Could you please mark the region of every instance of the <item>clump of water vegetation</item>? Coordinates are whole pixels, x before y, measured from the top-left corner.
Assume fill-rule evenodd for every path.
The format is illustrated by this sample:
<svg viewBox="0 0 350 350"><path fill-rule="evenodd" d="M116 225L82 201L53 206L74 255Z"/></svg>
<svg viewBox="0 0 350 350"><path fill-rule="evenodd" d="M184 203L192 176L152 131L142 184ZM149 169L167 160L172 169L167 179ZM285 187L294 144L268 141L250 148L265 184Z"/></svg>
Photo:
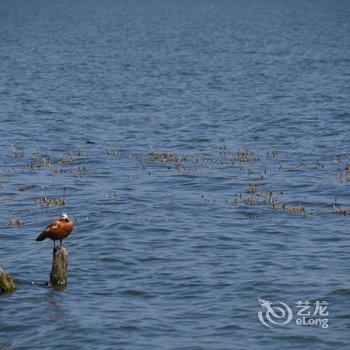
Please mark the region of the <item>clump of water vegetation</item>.
<svg viewBox="0 0 350 350"><path fill-rule="evenodd" d="M115 191L114 192L110 192L105 195L105 198L113 198L119 196L120 193Z"/></svg>
<svg viewBox="0 0 350 350"><path fill-rule="evenodd" d="M343 182L350 181L350 163L346 165L345 168L340 171L339 176L340 180Z"/></svg>
<svg viewBox="0 0 350 350"><path fill-rule="evenodd" d="M213 191L210 195L203 193L201 197L202 201L216 205L233 205L250 207L254 206L260 210L280 212L288 214L321 215L328 213L345 216L350 215L349 210L338 204L324 203L318 206L316 200L309 202L306 197L313 194L304 193L300 190L292 191L288 185L293 183L293 173L298 172L298 182L302 173L306 179L314 176L316 181L328 181L327 186L333 184L335 196L337 192L335 180L340 184L350 180L350 164L346 157L333 154L327 156L321 155L310 158L304 155L299 155L269 148L262 156L253 149L242 147L231 149L225 146L203 154L182 154L151 148L149 152L131 154L126 150L112 145L101 152L100 156L96 153L92 156L87 153L83 147L77 146L63 153L47 154L38 151L25 153L25 149L12 146L0 174L1 179L28 173L32 176L39 173L43 176L63 176L77 182L89 176L89 183L93 184L94 178L104 178L111 188L102 194L106 199L117 198L119 194L117 183L120 179L130 182L154 180L157 176L176 175L185 179L188 187L195 186L200 190L205 181L210 181L214 187L225 189L221 193ZM39 191L39 186L24 184L25 180L22 175L21 184L16 184L16 191L3 191L4 185L0 184L1 194L0 203L10 203L33 191ZM71 193L67 192L59 193L55 191L52 198L42 193L36 203L39 207L64 206ZM124 174L114 172L107 162L113 161L110 157L118 158L118 162L136 162L139 166ZM91 171L87 166L96 160L91 157L97 157L99 162L105 162L103 169ZM20 226L21 222L9 221L8 227ZM40 190L53 191L52 185L44 185ZM281 187L277 191L276 184ZM342 162L346 162L342 167Z"/></svg>
<svg viewBox="0 0 350 350"><path fill-rule="evenodd" d="M51 157L47 156L40 156L39 154L35 154L34 156L33 154L32 161L28 164L28 168L29 168L32 170L37 169L35 168L51 167L55 162Z"/></svg>
<svg viewBox="0 0 350 350"><path fill-rule="evenodd" d="M44 206L63 206L67 203L66 202L64 198L52 198L44 197L36 201L37 205Z"/></svg>
<svg viewBox="0 0 350 350"><path fill-rule="evenodd" d="M249 182L247 186L246 192L252 194L259 194L260 192L260 188L259 190L258 184L254 184Z"/></svg>
<svg viewBox="0 0 350 350"><path fill-rule="evenodd" d="M251 164L260 160L255 154L255 152L252 148L252 150L246 148L242 148L242 149L238 148L236 152L232 152L228 150L229 149L225 146L219 148L219 154L223 156L233 164L243 164L247 165Z"/></svg>
<svg viewBox="0 0 350 350"><path fill-rule="evenodd" d="M24 225L24 222L22 220L18 219L10 219L6 224L5 226L10 227L19 227Z"/></svg>
<svg viewBox="0 0 350 350"><path fill-rule="evenodd" d="M150 161L152 162L161 161L159 162L172 163L179 163L187 161L187 157L185 156L178 156L168 152L158 151L151 149L150 154L149 152Z"/></svg>
<svg viewBox="0 0 350 350"><path fill-rule="evenodd" d="M233 203L236 204L243 204L249 206L259 204L257 200L253 197L248 197L241 195L236 195L233 200Z"/></svg>
<svg viewBox="0 0 350 350"><path fill-rule="evenodd" d="M85 165L81 165L76 168L73 168L72 170L72 174L73 172L74 176L79 177L90 176L92 175L92 171L85 166Z"/></svg>
<svg viewBox="0 0 350 350"><path fill-rule="evenodd" d="M24 157L24 149L22 148L15 148L13 145L10 152L12 157L15 158L20 158Z"/></svg>
<svg viewBox="0 0 350 350"><path fill-rule="evenodd" d="M300 204L296 207L287 207L286 204L283 204L281 207L285 212L290 213L304 213L305 215L305 208L303 204L299 203Z"/></svg>
<svg viewBox="0 0 350 350"><path fill-rule="evenodd" d="M111 148L108 147L106 151L105 152L106 155L108 155L116 157L120 157L122 154L122 153L119 147L115 147Z"/></svg>
<svg viewBox="0 0 350 350"><path fill-rule="evenodd" d="M271 150L267 150L267 157L274 157L278 155L279 153L278 151L274 149L269 149Z"/></svg>
<svg viewBox="0 0 350 350"><path fill-rule="evenodd" d="M337 215L350 215L350 210L348 209L342 209L338 206L340 205L333 204L332 207L333 208L333 212Z"/></svg>

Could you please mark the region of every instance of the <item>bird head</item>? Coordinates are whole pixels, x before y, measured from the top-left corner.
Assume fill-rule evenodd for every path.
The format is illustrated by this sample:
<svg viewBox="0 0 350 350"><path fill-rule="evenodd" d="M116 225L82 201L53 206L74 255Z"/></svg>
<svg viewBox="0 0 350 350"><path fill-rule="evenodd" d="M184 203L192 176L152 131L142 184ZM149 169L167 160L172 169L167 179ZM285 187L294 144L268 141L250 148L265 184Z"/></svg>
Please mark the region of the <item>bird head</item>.
<svg viewBox="0 0 350 350"><path fill-rule="evenodd" d="M69 219L68 220L68 215L66 213L62 213L64 214L61 214L60 219L60 221L68 221Z"/></svg>

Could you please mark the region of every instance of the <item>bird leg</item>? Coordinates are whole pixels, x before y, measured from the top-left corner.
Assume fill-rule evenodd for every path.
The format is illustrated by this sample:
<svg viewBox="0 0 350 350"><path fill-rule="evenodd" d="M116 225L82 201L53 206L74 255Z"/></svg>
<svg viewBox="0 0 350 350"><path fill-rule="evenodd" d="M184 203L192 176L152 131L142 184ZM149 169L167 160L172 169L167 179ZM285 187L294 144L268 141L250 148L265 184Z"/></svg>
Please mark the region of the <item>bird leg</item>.
<svg viewBox="0 0 350 350"><path fill-rule="evenodd" d="M62 239L60 239L60 246L62 246Z"/></svg>
<svg viewBox="0 0 350 350"><path fill-rule="evenodd" d="M54 244L54 249L55 247L55 240L53 240Z"/></svg>

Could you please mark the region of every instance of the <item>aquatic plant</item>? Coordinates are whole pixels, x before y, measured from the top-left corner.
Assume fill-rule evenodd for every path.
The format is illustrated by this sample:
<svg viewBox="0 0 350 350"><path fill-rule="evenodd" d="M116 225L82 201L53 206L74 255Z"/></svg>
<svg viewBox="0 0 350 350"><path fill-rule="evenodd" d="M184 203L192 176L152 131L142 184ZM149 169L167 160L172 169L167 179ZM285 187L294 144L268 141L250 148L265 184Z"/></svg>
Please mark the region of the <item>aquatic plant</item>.
<svg viewBox="0 0 350 350"><path fill-rule="evenodd" d="M339 177L340 181L345 182L343 181L347 182L345 181L350 181L350 163L348 164L347 164L343 170L339 173Z"/></svg>
<svg viewBox="0 0 350 350"><path fill-rule="evenodd" d="M120 193L116 192L110 192L106 194L105 197L106 198L113 198L119 196Z"/></svg>
<svg viewBox="0 0 350 350"><path fill-rule="evenodd" d="M51 199L47 197L44 197L36 201L37 205L44 206L64 206L66 203L64 198L53 198Z"/></svg>
<svg viewBox="0 0 350 350"><path fill-rule="evenodd" d="M10 153L13 158L19 158L24 156L24 149L22 148L16 148L12 145Z"/></svg>
<svg viewBox="0 0 350 350"><path fill-rule="evenodd" d="M109 146L105 152L106 155L108 155L112 156L117 157L121 156L121 151L119 147L109 148Z"/></svg>
<svg viewBox="0 0 350 350"><path fill-rule="evenodd" d="M10 227L16 227L23 226L24 224L24 222L22 220L18 219L10 219L6 224L5 226Z"/></svg>
<svg viewBox="0 0 350 350"><path fill-rule="evenodd" d="M187 161L187 157L185 156L177 156L173 154L166 152L161 151L157 151L153 149L152 148L149 154L150 159L152 162L159 161L169 163L178 163Z"/></svg>
<svg viewBox="0 0 350 350"><path fill-rule="evenodd" d="M345 209L341 209L338 205L334 204L332 205L333 211L336 215L342 215L347 216L345 215L350 215L350 210Z"/></svg>
<svg viewBox="0 0 350 350"><path fill-rule="evenodd" d="M253 184L249 182L247 186L246 193L255 194L256 194L260 193L260 189L259 189L257 184Z"/></svg>

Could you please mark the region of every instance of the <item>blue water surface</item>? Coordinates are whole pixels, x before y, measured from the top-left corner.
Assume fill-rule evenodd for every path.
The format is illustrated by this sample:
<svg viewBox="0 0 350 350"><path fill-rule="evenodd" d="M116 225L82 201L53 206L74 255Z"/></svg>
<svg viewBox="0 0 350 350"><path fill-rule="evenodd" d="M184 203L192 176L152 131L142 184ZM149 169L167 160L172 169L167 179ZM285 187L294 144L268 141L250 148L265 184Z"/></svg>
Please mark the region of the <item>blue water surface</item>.
<svg viewBox="0 0 350 350"><path fill-rule="evenodd" d="M350 6L348 1L253 1L183 1L1 0L0 11L0 265L17 281L17 292L0 296L0 349L286 349L349 349L350 265L349 251L350 165L349 76L350 58ZM61 292L45 287L51 267L52 242L34 242L41 230L64 211L75 221L75 229L65 243L69 253L68 287ZM329 328L296 325L296 301L328 301ZM266 327L257 318L262 309L257 298L289 305L295 315L289 324ZM14 228L10 221L18 219L22 225Z"/></svg>

